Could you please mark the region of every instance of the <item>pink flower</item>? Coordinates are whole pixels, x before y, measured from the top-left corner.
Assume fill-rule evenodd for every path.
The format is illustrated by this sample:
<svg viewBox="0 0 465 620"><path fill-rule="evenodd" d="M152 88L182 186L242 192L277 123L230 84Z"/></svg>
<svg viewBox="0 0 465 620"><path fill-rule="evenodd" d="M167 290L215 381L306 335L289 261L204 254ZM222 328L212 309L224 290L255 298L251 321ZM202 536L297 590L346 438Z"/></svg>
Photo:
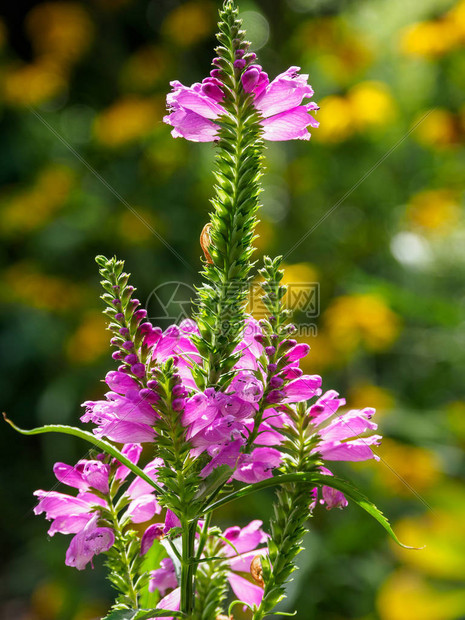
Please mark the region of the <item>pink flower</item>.
<svg viewBox="0 0 465 620"><path fill-rule="evenodd" d="M96 513L88 522L84 528L72 539L66 553L66 558L65 562L67 566L75 567L79 570L83 570L90 561L92 565L92 560L94 556L109 550L114 543L115 539L114 533L109 527L97 527L99 515Z"/></svg>
<svg viewBox="0 0 465 620"><path fill-rule="evenodd" d="M318 127L318 123L309 112L319 109L315 102L307 102L313 95L313 90L308 83L308 75L299 74L300 67L292 67L278 76L270 83L267 75L259 65L254 65L245 70L242 76L242 83L245 91L254 95L254 103L262 118L261 122L264 138L271 141L279 141L297 139L309 140L310 136L307 126ZM217 139L219 126L215 121L228 112L221 104L223 98L222 83L216 78L206 78L203 82L186 87L177 81L171 83L173 90L167 97L167 103L170 114L164 117L164 122L173 127L172 133L173 137L181 137L196 142L209 142Z"/></svg>

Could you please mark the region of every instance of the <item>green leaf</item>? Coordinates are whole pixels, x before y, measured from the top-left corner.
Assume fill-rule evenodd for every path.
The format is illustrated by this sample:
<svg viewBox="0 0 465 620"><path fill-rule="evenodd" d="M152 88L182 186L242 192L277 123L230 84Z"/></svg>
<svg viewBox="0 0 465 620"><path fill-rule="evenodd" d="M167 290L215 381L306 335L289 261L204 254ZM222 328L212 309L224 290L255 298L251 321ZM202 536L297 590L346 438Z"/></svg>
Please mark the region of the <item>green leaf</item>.
<svg viewBox="0 0 465 620"><path fill-rule="evenodd" d="M159 609L154 609L150 610L116 610L109 613L103 620L149 620L150 618L167 617L173 617L180 618L185 617L185 613L178 611L174 611Z"/></svg>
<svg viewBox="0 0 465 620"><path fill-rule="evenodd" d="M63 425L47 425L28 430L22 429L17 426L3 413L4 420L16 431L24 435L33 435L53 432L58 433L72 435L85 440L114 457L121 463L127 467L135 474L154 488L160 496L163 495L163 489L146 474L143 470L133 463L112 444L104 440L98 438L90 432L74 427Z"/></svg>
<svg viewBox="0 0 465 620"><path fill-rule="evenodd" d="M237 499L244 497L262 489L282 484L291 483L307 483L310 485L320 486L325 485L336 489L342 492L356 503L376 520L380 523L380 524L397 544L404 548L418 550L419 548L405 545L399 541L392 528L388 520L379 509L354 486L349 482L337 477L324 475L318 472L307 473L305 472L295 472L297 473L282 474L255 484L245 486L207 506L203 512L209 512Z"/></svg>

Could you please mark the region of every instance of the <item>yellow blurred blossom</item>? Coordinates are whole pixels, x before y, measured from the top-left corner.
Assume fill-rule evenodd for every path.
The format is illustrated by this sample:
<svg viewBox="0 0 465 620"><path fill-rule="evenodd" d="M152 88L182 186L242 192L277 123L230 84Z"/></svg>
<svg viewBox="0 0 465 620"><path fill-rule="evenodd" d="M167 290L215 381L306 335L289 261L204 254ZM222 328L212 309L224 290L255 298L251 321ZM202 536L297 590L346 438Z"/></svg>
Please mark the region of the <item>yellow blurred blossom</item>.
<svg viewBox="0 0 465 620"><path fill-rule="evenodd" d="M59 617L65 602L66 595L62 586L55 582L42 582L37 587L32 594L31 599L31 604L34 614L34 618L42 620L52 620Z"/></svg>
<svg viewBox="0 0 465 620"><path fill-rule="evenodd" d="M391 409L394 405L394 395L388 390L378 386L367 383L362 383L360 384L356 384L350 391L347 398L348 406L355 409L361 409L367 406L375 408L377 413L377 418L379 421L379 415Z"/></svg>
<svg viewBox="0 0 465 620"><path fill-rule="evenodd" d="M300 311L307 313L311 316L316 316L318 310L314 305L319 303L319 298L317 289L318 283L318 273L315 267L308 263L299 263L290 265L283 265L284 273L282 283L288 287L287 293L283 299L285 306L293 312Z"/></svg>
<svg viewBox="0 0 465 620"><path fill-rule="evenodd" d="M398 337L400 329L400 319L386 304L381 296L370 294L345 295L334 299L324 316L324 321L327 332L334 348L346 353L351 353L361 345L370 351L381 351L389 348Z"/></svg>
<svg viewBox="0 0 465 620"><path fill-rule="evenodd" d="M76 363L83 364L92 363L102 355L109 352L110 347L109 343L110 337L109 333L106 329L107 322L101 312L96 311L94 312L88 312L84 317L76 332L71 337L67 346L67 353L70 360Z"/></svg>
<svg viewBox="0 0 465 620"><path fill-rule="evenodd" d="M144 92L152 89L160 80L165 78L169 70L169 57L163 48L154 46L147 46L138 50L127 59L122 68L120 76L120 80L124 89L134 91L140 91Z"/></svg>
<svg viewBox="0 0 465 620"><path fill-rule="evenodd" d="M326 17L318 19L313 19L303 23L297 35L300 47L307 47L314 53L323 73L329 76L339 84L347 84L356 74L360 73L370 65L373 59L372 47L367 37L356 31L342 19L338 17Z"/></svg>
<svg viewBox="0 0 465 620"><path fill-rule="evenodd" d="M393 494L412 498L412 489L421 494L435 485L441 477L441 465L435 453L425 448L403 444L389 439L384 439L377 452L384 460L389 467L376 467L376 475L385 488L389 489ZM375 406L372 402L367 401L370 406Z"/></svg>
<svg viewBox="0 0 465 620"><path fill-rule="evenodd" d="M66 87L66 82L60 72L48 64L39 61L34 63L8 67L3 76L3 99L7 104L23 106L36 105L50 99L64 91Z"/></svg>
<svg viewBox="0 0 465 620"><path fill-rule="evenodd" d="M431 577L441 579L462 580L465 573L465 522L462 511L436 510L429 511L418 517L407 517L396 523L394 528L399 539L406 544L425 547L415 554L408 550L399 547L393 550L403 564L413 568Z"/></svg>
<svg viewBox="0 0 465 620"><path fill-rule="evenodd" d="M128 242L136 244L146 242L156 243L157 239L151 228L160 233L160 227L158 222L156 222L152 214L147 210L136 206L134 209L138 215L127 210L122 212L118 222L118 230L121 237Z"/></svg>
<svg viewBox="0 0 465 620"><path fill-rule="evenodd" d="M425 231L438 234L446 234L455 228L461 217L461 210L456 192L448 189L440 189L423 191L412 197L407 208L407 218L412 224L421 228Z"/></svg>
<svg viewBox="0 0 465 620"><path fill-rule="evenodd" d="M307 343L311 348L309 355L304 358L300 361L300 365L304 372L311 374L322 371L328 367L338 363L340 356L325 332L319 329L316 335L299 336L299 341Z"/></svg>
<svg viewBox="0 0 465 620"><path fill-rule="evenodd" d="M215 14L213 5L209 2L204 2L192 0L184 3L172 11L165 20L162 26L162 32L170 41L181 46L187 47L194 44L208 36L211 35L215 20Z"/></svg>
<svg viewBox="0 0 465 620"><path fill-rule="evenodd" d="M456 116L446 109L438 108L430 111L426 117L424 111L414 120L413 125L424 118L415 130L414 135L419 142L425 145L437 148L449 148L454 146L459 142L460 132L459 120Z"/></svg>
<svg viewBox="0 0 465 620"><path fill-rule="evenodd" d="M432 59L443 55L456 47L460 42L460 33L455 27L454 22L445 18L435 20L416 23L406 28L401 34L401 40L400 44L401 50L404 54L408 55L424 57Z"/></svg>
<svg viewBox="0 0 465 620"><path fill-rule="evenodd" d="M432 59L440 57L447 53L464 46L465 42L465 1L461 0L454 5L451 9L437 19L415 23L404 29L401 34L400 46L403 53L407 55L417 56Z"/></svg>
<svg viewBox="0 0 465 620"><path fill-rule="evenodd" d="M6 270L3 275L4 279L4 285L2 289L2 295L5 301L19 302L38 309L53 312L63 312L79 306L85 302L82 290L79 286L63 278L40 273L33 265L23 262L15 265Z"/></svg>
<svg viewBox="0 0 465 620"><path fill-rule="evenodd" d="M263 252L267 250L274 238L275 234L275 230L273 225L268 221L264 219L259 220L255 230L257 237L255 241L255 246L259 252Z"/></svg>
<svg viewBox="0 0 465 620"><path fill-rule="evenodd" d="M352 113L355 125L360 129L373 126L383 126L392 120L396 112L396 107L395 102L387 87L384 83L372 81L367 81L356 84L348 93L348 99L353 108Z"/></svg>
<svg viewBox="0 0 465 620"><path fill-rule="evenodd" d="M29 11L26 17L25 26L31 40L32 45L38 57L46 58L48 63L67 66L77 61L88 48L93 38L93 24L82 4L71 2L45 2L38 5Z"/></svg>
<svg viewBox="0 0 465 620"><path fill-rule="evenodd" d="M45 224L66 202L74 183L74 174L72 170L63 166L51 165L40 172L36 181L32 187L1 200L3 208L0 214L0 221L2 234L24 234Z"/></svg>
<svg viewBox="0 0 465 620"><path fill-rule="evenodd" d="M390 576L382 586L378 594L377 607L381 620L459 620L463 618L465 613L465 589L444 590L435 588L420 577L402 568ZM409 552L413 555L423 553L421 552Z"/></svg>
<svg viewBox="0 0 465 620"><path fill-rule="evenodd" d="M145 98L134 96L128 96L117 101L108 108L99 114L95 120L94 127L95 136L99 142L108 147L118 147L139 139L150 133L157 122L161 122L164 111L164 106L159 100L151 98Z"/></svg>
<svg viewBox="0 0 465 620"><path fill-rule="evenodd" d="M356 128L351 104L346 98L341 96L332 95L325 98L319 102L320 108L318 114L319 128L315 131L314 136L317 141L325 142L338 142L344 140L352 135Z"/></svg>

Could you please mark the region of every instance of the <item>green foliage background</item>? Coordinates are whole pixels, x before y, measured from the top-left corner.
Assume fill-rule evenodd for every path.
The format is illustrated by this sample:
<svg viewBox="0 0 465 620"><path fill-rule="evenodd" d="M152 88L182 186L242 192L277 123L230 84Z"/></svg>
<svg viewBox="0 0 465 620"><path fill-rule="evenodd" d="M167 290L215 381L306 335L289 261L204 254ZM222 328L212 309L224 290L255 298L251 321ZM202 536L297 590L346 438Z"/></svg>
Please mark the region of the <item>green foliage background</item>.
<svg viewBox="0 0 465 620"><path fill-rule="evenodd" d="M380 449L381 462L334 469L354 479L393 521L401 540L427 549L412 553L392 548L380 527L352 505L342 512L316 511L286 606L303 619L455 620L465 617L464 474L465 414L464 373L464 278L465 272L463 199L465 151L465 3L442 0L243 0L241 7L250 37L271 77L295 64L302 67L316 91L321 125L309 143L269 144L257 254L285 254L291 304L312 348L305 370L323 374L325 386L347 395L349 406L377 406L384 444ZM1 405L21 427L45 423L77 423L82 401L99 397L104 390L100 380L111 367L94 255L102 253L123 258L152 316L163 316L152 291L164 283L179 282L177 302L188 299L201 264L198 237L208 215L214 147L173 140L162 120L169 80L199 81L208 73L214 39L217 4L207 0L90 0L86 2L25 2L5 7L0 24L0 175L1 301ZM33 519L33 489L54 487L51 465L57 460L74 462L85 454L86 446L65 437L23 438L2 427L2 557L0 618L7 620L88 620L102 616L111 597L98 557L94 569L80 573L63 565L67 536L48 541L43 518ZM260 494L217 515L222 526L268 518L272 495ZM319 318L307 317L303 301L315 281L321 286ZM179 303L172 303L169 312L179 312Z"/></svg>

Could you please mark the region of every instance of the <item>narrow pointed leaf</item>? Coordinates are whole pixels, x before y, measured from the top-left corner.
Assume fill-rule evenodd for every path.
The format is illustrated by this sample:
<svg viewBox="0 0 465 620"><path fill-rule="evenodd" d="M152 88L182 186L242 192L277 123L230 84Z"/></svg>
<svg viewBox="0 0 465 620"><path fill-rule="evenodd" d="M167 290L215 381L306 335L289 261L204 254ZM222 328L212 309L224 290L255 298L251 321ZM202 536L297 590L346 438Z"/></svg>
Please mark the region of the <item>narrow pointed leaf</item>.
<svg viewBox="0 0 465 620"><path fill-rule="evenodd" d="M3 414L5 421L16 431L24 435L33 435L53 432L58 433L72 435L85 440L94 445L98 448L114 457L121 463L127 467L135 474L141 478L155 489L159 495L163 495L163 489L146 474L143 470L133 463L112 444L104 440L98 438L91 433L78 428L65 425L47 425L27 430L22 429L17 426Z"/></svg>
<svg viewBox="0 0 465 620"><path fill-rule="evenodd" d="M395 542L402 547L409 549L419 549L416 547L412 547L402 544L395 534L388 520L379 509L354 486L349 482L334 476L329 476L316 472L308 473L302 472L287 474L282 474L255 484L245 486L207 506L202 512L209 512L239 498L244 497L262 489L286 483L307 483L310 485L320 486L325 485L337 489L345 494L381 524Z"/></svg>

